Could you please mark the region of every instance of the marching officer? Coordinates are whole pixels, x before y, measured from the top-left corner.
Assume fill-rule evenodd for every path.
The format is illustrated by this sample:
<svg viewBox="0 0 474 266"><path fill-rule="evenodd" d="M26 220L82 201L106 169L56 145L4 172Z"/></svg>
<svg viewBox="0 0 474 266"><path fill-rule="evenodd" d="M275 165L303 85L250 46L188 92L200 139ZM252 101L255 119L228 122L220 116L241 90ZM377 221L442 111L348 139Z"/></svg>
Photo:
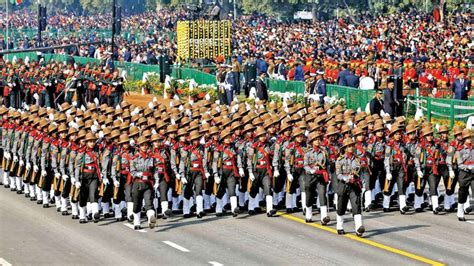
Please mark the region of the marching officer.
<svg viewBox="0 0 474 266"><path fill-rule="evenodd" d="M452 207L454 203L454 194L453 183L455 175L451 178L447 162L449 151L449 135L448 137L449 129L447 126L443 125L438 129L439 138L435 140L438 145L439 151L439 159L438 172L444 183L446 190L444 198L444 209L448 212L452 211Z"/></svg>
<svg viewBox="0 0 474 266"><path fill-rule="evenodd" d="M112 162L111 177L113 181L114 189L113 201L114 205L114 212L116 221L122 221L123 219L122 210L126 209L127 213L127 217L132 216L133 212L133 201L131 197L131 193L126 193L126 185L131 186L132 182L132 177L130 171L130 164L133 158L130 148L130 140L128 134L121 134L117 143L119 146L119 148L115 150Z"/></svg>
<svg viewBox="0 0 474 266"><path fill-rule="evenodd" d="M304 159L306 146L306 142L304 140L304 131L298 128L295 128L292 135L294 139L291 143L286 146L285 150L284 163L287 179L286 188L287 198L288 199L288 194L294 196L299 184L301 191L301 199L302 201L307 199L305 190L304 185ZM292 203L290 209L288 205L289 203L287 199L287 201L287 213L295 212L293 211L297 208ZM302 202L302 207L306 209L306 202ZM288 124L282 124L282 128L288 127Z"/></svg>
<svg viewBox="0 0 474 266"><path fill-rule="evenodd" d="M232 136L230 130L225 129L221 132L220 137L222 144L214 151L212 167L213 168L214 180L216 187L216 216L221 216L223 211L223 206L222 199L226 191L230 199L232 214L235 218L240 212L237 202L236 189L236 185L239 178L237 163L237 158L238 154L236 150L232 145Z"/></svg>
<svg viewBox="0 0 474 266"><path fill-rule="evenodd" d="M146 213L148 220L148 224L150 229L154 228L156 224L155 212L153 208L153 190L157 189L159 184L158 173L156 169L155 161L149 152L149 142L147 138L143 136L138 138L137 143L138 150L130 164L130 172L133 179L132 191L133 207L133 221L135 230L140 230L141 228L140 214L142 209L142 203L144 200Z"/></svg>
<svg viewBox="0 0 474 266"><path fill-rule="evenodd" d="M386 176L384 164L385 149L386 143L384 136L385 127L380 121L374 125L372 138L369 140L366 154L370 160L370 166L371 176L370 180L369 185L372 201L374 200L375 196L373 192L376 186L376 181L378 180L381 187L385 182L385 176ZM368 206L368 210L376 208L375 207L374 203Z"/></svg>
<svg viewBox="0 0 474 266"><path fill-rule="evenodd" d="M265 196L267 217L272 217L277 213L273 208L273 198L271 194L271 182L272 176L271 160L270 156L271 150L269 142L267 140L267 133L263 127L259 126L256 130L255 137L258 141L254 143L248 153L247 167L249 174L250 185L249 200L249 214L254 214L258 203L256 197L259 192L259 188L262 188Z"/></svg>
<svg viewBox="0 0 474 266"><path fill-rule="evenodd" d="M54 144L57 140L57 126L54 124L50 124L48 127L44 126L44 134L41 148L40 171L41 169L40 176L39 186L42 190L43 208L49 208L49 199L51 195L50 192L52 188L56 191L56 188L52 186L54 181L56 186L56 182L57 175L53 171L53 160L57 155L57 150Z"/></svg>
<svg viewBox="0 0 474 266"><path fill-rule="evenodd" d="M311 146L304 155L304 159L303 163L305 172L305 180L306 206L305 219L307 223L312 222L312 207L314 203L315 193L316 190L319 198L321 218L321 225L327 225L330 221L330 217L328 216L326 192L329 181L329 175L327 171L328 162L329 163L327 151L321 146L322 140L322 135L318 132L312 132L309 136L308 141L311 145ZM295 137L300 136L299 132L295 132ZM297 165L302 163L297 161ZM296 147L297 152L303 152L299 151Z"/></svg>
<svg viewBox="0 0 474 266"><path fill-rule="evenodd" d="M291 141L291 124L284 124L280 129L280 135L276 141L274 146L273 157L272 163L274 171L274 188L273 199L278 203L278 195L283 189L287 180L293 181L293 177L288 177L287 172L285 168L285 151L290 143ZM288 213L293 212L292 203L292 194L296 193L296 187L292 193L286 193L285 205Z"/></svg>
<svg viewBox="0 0 474 266"><path fill-rule="evenodd" d="M343 152L336 162L336 173L338 181L336 189L336 193L338 193L337 210L337 232L341 235L345 234L343 226L343 215L345 214L349 200L351 202L352 212L354 219L356 235L361 237L365 231L365 227L362 225L361 204L361 181L359 177L360 164L359 160L354 153L354 143L351 138L346 138L343 142L341 149Z"/></svg>
<svg viewBox="0 0 474 266"><path fill-rule="evenodd" d="M462 137L462 132L463 130L461 126L455 126L452 131L454 139L450 143L448 150L448 153L446 158L447 164L449 171L449 176L452 181L451 190L454 191L455 187L458 182L459 172L458 164L455 157L455 153L463 148L464 144ZM451 209L455 210L454 209L455 202L454 195L449 196L449 200L451 203ZM464 205L465 210L470 207L468 203ZM466 201L469 202L469 195ZM446 203L445 208L446 210Z"/></svg>

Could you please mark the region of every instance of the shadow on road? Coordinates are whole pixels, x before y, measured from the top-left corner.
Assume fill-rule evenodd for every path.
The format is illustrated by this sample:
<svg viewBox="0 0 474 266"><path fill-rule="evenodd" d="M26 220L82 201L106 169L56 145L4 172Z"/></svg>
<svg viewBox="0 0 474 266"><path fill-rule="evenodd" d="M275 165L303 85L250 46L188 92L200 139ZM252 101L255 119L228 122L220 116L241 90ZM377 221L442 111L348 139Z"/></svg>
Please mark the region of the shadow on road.
<svg viewBox="0 0 474 266"><path fill-rule="evenodd" d="M398 227L394 227L379 229L369 230L364 236L364 238L370 238L379 235L381 235L389 233L399 232L412 230L420 228L431 227L428 225L409 225L411 226Z"/></svg>

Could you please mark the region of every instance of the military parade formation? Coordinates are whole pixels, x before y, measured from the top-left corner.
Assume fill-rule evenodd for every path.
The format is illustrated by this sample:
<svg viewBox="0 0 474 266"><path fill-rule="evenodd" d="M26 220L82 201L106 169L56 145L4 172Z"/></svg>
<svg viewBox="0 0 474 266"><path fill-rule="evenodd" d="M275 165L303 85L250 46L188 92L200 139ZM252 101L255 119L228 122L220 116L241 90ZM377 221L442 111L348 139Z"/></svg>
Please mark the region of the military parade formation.
<svg viewBox="0 0 474 266"><path fill-rule="evenodd" d="M114 107L90 102L84 105L71 104L64 102L55 109L34 104L22 104L23 108L1 107L1 133L2 185L47 209L52 204L60 214L77 219L79 223L98 222L102 219L133 222L135 230L141 229L141 213L145 214L149 228L155 228L158 219L165 219L174 215L200 218L211 213L221 217L228 212L235 217L245 211L251 216L265 210L268 217L276 216L280 208L288 213L303 212L306 222L311 223L316 212L322 225L327 225L335 215L338 234L344 234L344 214L349 211L353 216L356 234L361 237L365 230L362 220L362 213L380 209L387 213L398 207L401 215L429 211L436 215L442 212L455 212L459 221L466 221L465 214L470 212L469 191L474 189L474 151L472 147L472 131L457 126L451 131L445 126L438 127L435 133L430 122L419 122L399 117L392 121L346 108L341 105L322 104L318 102L296 103L286 100L282 106L273 102L265 103L258 100L253 104L234 101L229 106L205 100L192 103L175 99L168 102L151 101L146 107L135 106L123 100ZM441 180L445 189L440 191Z"/></svg>

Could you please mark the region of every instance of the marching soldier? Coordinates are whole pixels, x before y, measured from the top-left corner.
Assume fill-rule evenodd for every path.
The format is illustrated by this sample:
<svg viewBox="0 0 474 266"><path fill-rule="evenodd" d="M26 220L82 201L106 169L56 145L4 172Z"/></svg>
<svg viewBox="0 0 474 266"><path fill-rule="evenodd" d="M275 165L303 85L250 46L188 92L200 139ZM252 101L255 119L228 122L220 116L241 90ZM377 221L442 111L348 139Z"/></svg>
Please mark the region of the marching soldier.
<svg viewBox="0 0 474 266"><path fill-rule="evenodd" d="M247 167L249 174L250 185L249 198L249 214L254 214L258 203L256 197L261 187L265 196L267 217L272 217L277 213L273 208L273 198L271 194L271 180L273 177L271 165L271 160L270 156L271 150L269 142L267 140L267 133L264 128L260 126L257 129L255 133L255 137L258 141L254 143L248 153Z"/></svg>
<svg viewBox="0 0 474 266"><path fill-rule="evenodd" d="M358 175L360 168L360 164L359 160L354 153L354 143L351 138L346 138L343 142L341 149L343 152L336 162L336 174L338 179L338 183L336 189L336 193L338 193L337 220L337 232L341 235L345 234L343 226L343 215L345 214L349 200L351 202L352 212L354 219L356 235L361 237L365 231L365 227L362 225L361 204L361 181Z"/></svg>
<svg viewBox="0 0 474 266"><path fill-rule="evenodd" d="M447 154L446 159L447 164L449 172L449 177L451 180L451 190L454 191L457 183L458 183L459 171L458 165L455 156L456 151L461 150L464 144L462 137L462 127L458 126L454 126L452 133L454 138L450 143ZM447 197L445 195L445 209L447 209L446 198L449 198L450 206L449 206L453 211L455 207L455 202L454 195ZM466 209L469 204L465 204L465 209ZM469 203L469 195L467 201Z"/></svg>
<svg viewBox="0 0 474 266"><path fill-rule="evenodd" d="M399 204L400 212L403 216L410 208L406 205L406 191L410 181L408 178L407 167L407 161L408 157L405 145L402 139L402 134L403 128L397 124L393 124L391 130L389 137L393 138L387 143L385 151L385 165L386 177L383 191L384 195L383 202L383 208L384 212L389 212L390 208L390 197L395 183L397 184L399 199Z"/></svg>
<svg viewBox="0 0 474 266"><path fill-rule="evenodd" d="M417 176L415 184L415 203L414 207L416 212L421 212L423 208L422 206L423 200L423 192L427 182L429 185L429 192L432 204L433 214L437 215L442 210L439 206L438 199L438 194L439 174L437 169L439 154L438 147L434 140L433 133L431 127L425 127L421 132L421 136L425 140L419 144L416 150L416 155L414 159L415 165L417 172Z"/></svg>
<svg viewBox="0 0 474 266"><path fill-rule="evenodd" d="M276 141L274 146L273 157L273 161L272 163L274 171L274 185L273 189L274 191L273 196L273 200L278 203L278 195L283 189L288 178L286 169L285 168L285 151L290 143L291 139L291 124L284 124L280 129L280 136ZM287 193L286 195L285 202L287 213L293 212L292 201L292 194L296 193L296 187L294 193ZM291 177L291 183L293 178Z"/></svg>
<svg viewBox="0 0 474 266"><path fill-rule="evenodd" d="M451 179L447 161L449 152L449 135L448 137L449 129L447 126L444 125L439 128L438 133L441 136L435 141L438 145L439 151L439 159L438 172L444 183L446 190L444 198L444 210L449 212L453 209L452 207L454 203L454 194L453 183L455 175L451 175L454 177Z"/></svg>
<svg viewBox="0 0 474 266"><path fill-rule="evenodd" d="M216 185L216 216L222 216L223 208L222 198L226 192L230 198L232 214L235 218L240 212L237 203L236 188L236 184L239 177L237 162L238 153L232 145L231 130L226 129L221 132L220 137L222 144L214 152L212 165L214 177L214 181Z"/></svg>
<svg viewBox="0 0 474 266"><path fill-rule="evenodd" d="M67 135L67 128L66 124L62 123L57 129L57 133L59 136L59 138L52 141L51 150L51 166L54 173L53 186L56 207L58 212L61 212L62 202L61 194L64 187L64 182L63 178L66 174L66 164L62 161L65 157L64 150L67 150L68 142L66 139ZM64 207L61 215L67 215L67 207L64 213ZM61 187L61 183L63 184Z"/></svg>
<svg viewBox="0 0 474 266"><path fill-rule="evenodd" d="M61 176L60 185L61 199L60 197L61 207L61 212L63 216L68 215L68 202L72 185L72 178L74 175L73 171L71 168L71 159L73 162L74 159L77 148L78 148L75 142L76 141L77 129L73 127L67 128L66 124L61 124L58 130L60 137L63 141L61 148L59 166ZM73 219L78 219L78 213L77 204L71 202L71 207Z"/></svg>
<svg viewBox="0 0 474 266"><path fill-rule="evenodd" d="M111 177L113 181L114 189L113 204L114 202L114 212L116 221L123 221L122 211L126 208L127 212L127 217L131 216L133 212L133 202L131 198L131 194L126 193L126 187L127 185L131 186L132 181L132 177L130 171L130 164L133 158L133 156L130 151L130 140L128 134L121 134L118 141L119 148L115 150L112 162ZM132 205L127 204L132 202Z"/></svg>
<svg viewBox="0 0 474 266"><path fill-rule="evenodd" d="M176 213L179 208L179 200L181 189L181 178L183 173L181 172L180 165L183 159L181 156L186 147L186 138L185 136L187 132L185 128L180 128L177 132L176 137L179 140L172 144L174 141L172 138L170 142L172 145L170 149L171 165L172 173L174 174L175 182L174 188L178 197L173 197L172 202L172 211Z"/></svg>
<svg viewBox="0 0 474 266"><path fill-rule="evenodd" d="M461 149L456 151L455 156L455 160L457 161L459 170L459 182L458 201L458 205L457 216L459 221L466 221L464 214L464 205L469 203L467 199L469 195L469 188L474 192L474 150L472 146L472 132L468 129L464 129L462 132L462 139L464 143Z"/></svg>
<svg viewBox="0 0 474 266"><path fill-rule="evenodd" d="M44 126L44 134L41 148L40 171L41 169L40 176L39 186L42 190L43 208L49 208L49 203L50 193L53 187L52 188L53 183L57 177L57 174L53 172L53 160L57 155L57 149L54 144L56 141L57 126L54 124L50 124L48 127Z"/></svg>
<svg viewBox="0 0 474 266"><path fill-rule="evenodd" d="M353 130L353 135L355 139L355 155L359 158L360 162L360 167L359 176L363 183L363 193L362 193L364 201L364 211L369 212L371 207L372 201L372 197L371 188L375 186L375 184L371 185L371 175L369 165L369 160L367 154L367 146L365 134L365 130L361 127L358 127Z"/></svg>
<svg viewBox="0 0 474 266"><path fill-rule="evenodd" d="M298 128L294 128L293 135L294 141L287 145L285 149L284 164L287 178L286 191L288 200L288 194L293 196L296 192L299 183L301 193L302 207L306 209L306 192L304 186L304 160L306 145L304 141L304 131ZM296 207L291 203L291 210L289 208L287 199L287 213L291 213ZM283 124L282 128L288 127L288 124ZM305 202L302 202L304 198ZM303 210L304 213L307 210Z"/></svg>
<svg viewBox="0 0 474 266"><path fill-rule="evenodd" d="M381 187L385 182L386 172L385 174L384 159L386 142L384 136L384 125L380 122L375 124L372 132L374 134L368 143L366 156L370 159L370 168L371 176L369 184L370 192L373 201L375 197L374 190L376 186L376 181L378 180ZM375 208L375 204L371 204L368 208L369 210Z"/></svg>
<svg viewBox="0 0 474 266"><path fill-rule="evenodd" d="M157 189L159 184L158 173L156 170L155 161L149 152L149 142L147 138L143 136L138 138L137 143L138 150L130 164L130 172L133 178L132 192L133 206L133 221L135 230L140 230L141 228L140 214L142 209L142 202L145 201L145 207L149 228L152 229L155 227L156 223L155 211L153 209L153 190Z"/></svg>
<svg viewBox="0 0 474 266"><path fill-rule="evenodd" d="M165 219L171 215L171 211L168 207L168 188L171 181L170 156L169 151L164 143L164 136L158 134L154 134L151 136L152 148L152 156L155 160L155 164L159 182L158 187L160 196L161 212L163 219Z"/></svg>
<svg viewBox="0 0 474 266"><path fill-rule="evenodd" d="M312 145L304 154L303 162L305 173L305 179L304 183L305 185L306 201L305 206L306 204L305 221L308 223L312 222L312 208L315 196L314 192L317 191L320 205L321 221L321 225L327 225L330 221L330 217L328 216L326 192L329 181L329 175L327 171L327 167L329 162L327 151L321 147L322 139L322 135L318 132L313 132L309 135L308 142ZM300 132L296 131L295 134L297 139L302 137L301 136ZM296 165L301 165L301 158L299 159L295 159ZM303 152L302 148L295 147L297 153Z"/></svg>
<svg viewBox="0 0 474 266"><path fill-rule="evenodd" d="M202 190L209 175L207 168L207 162L205 161L204 148L200 143L201 136L196 129L189 134L188 140L190 144L186 148L181 150L181 159L179 167L180 171L183 175L180 180L183 186L183 212L185 218L189 218L191 206L190 201L194 193L196 201L196 210L197 218L201 218L205 215L203 207L203 203ZM191 130L194 128L190 128L187 130Z"/></svg>
<svg viewBox="0 0 474 266"><path fill-rule="evenodd" d="M253 135L253 130L256 128L250 123L250 119L243 118L242 123L245 124L243 129L241 133L245 136L244 137L241 142L236 143L237 152L238 152L237 162L239 170L240 179L239 188L239 206L242 210L245 207L246 197L248 194L248 183L249 185L248 177L249 179L248 170L248 166L247 164L249 160L248 156L248 152L251 148L253 144L254 140ZM250 200L247 207L248 211L250 208Z"/></svg>
<svg viewBox="0 0 474 266"><path fill-rule="evenodd" d="M86 213L86 208L88 201L90 204L94 223L98 222L100 218L98 203L98 189L99 185L102 180L99 163L99 156L96 150L96 143L97 139L93 133L87 133L84 139L85 147L78 152L75 161L75 188L80 189L79 200L79 222L82 224L87 222Z"/></svg>

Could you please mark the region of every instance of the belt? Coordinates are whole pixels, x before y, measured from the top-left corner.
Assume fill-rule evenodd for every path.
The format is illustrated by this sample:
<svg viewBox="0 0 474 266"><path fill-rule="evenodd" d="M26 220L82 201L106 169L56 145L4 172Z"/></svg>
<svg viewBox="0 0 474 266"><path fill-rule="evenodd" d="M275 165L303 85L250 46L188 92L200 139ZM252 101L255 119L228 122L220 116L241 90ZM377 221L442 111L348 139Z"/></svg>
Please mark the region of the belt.
<svg viewBox="0 0 474 266"><path fill-rule="evenodd" d="M88 169L84 169L83 172L86 173L96 173L95 169L93 170Z"/></svg>
<svg viewBox="0 0 474 266"><path fill-rule="evenodd" d="M224 166L231 166L234 164L231 162L224 162Z"/></svg>
<svg viewBox="0 0 474 266"><path fill-rule="evenodd" d="M86 165L84 169L85 170L95 171L96 169L96 167L92 166L88 166Z"/></svg>
<svg viewBox="0 0 474 266"><path fill-rule="evenodd" d="M200 168L202 165L203 164L191 164L191 168Z"/></svg>
<svg viewBox="0 0 474 266"><path fill-rule="evenodd" d="M266 161L259 161L258 160L257 165L266 165Z"/></svg>

